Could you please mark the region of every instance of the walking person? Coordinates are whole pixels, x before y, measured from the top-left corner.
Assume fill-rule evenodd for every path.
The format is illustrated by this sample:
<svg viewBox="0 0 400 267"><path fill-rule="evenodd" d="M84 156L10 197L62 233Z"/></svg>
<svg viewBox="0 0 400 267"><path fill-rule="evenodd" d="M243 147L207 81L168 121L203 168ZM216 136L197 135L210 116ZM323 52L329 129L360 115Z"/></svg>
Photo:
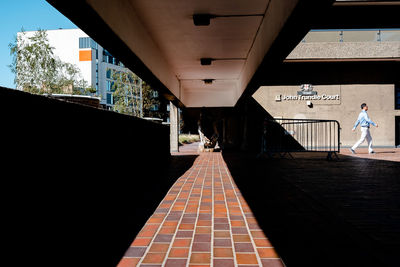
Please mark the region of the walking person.
<svg viewBox="0 0 400 267"><path fill-rule="evenodd" d="M353 147L350 148L350 151L355 155L355 151L360 144L364 142L365 138L367 140L369 153L371 154L375 153L373 149L372 148L372 139L369 128L371 124L372 125L378 128L378 124L372 121L369 117L367 113L368 109L368 107L366 103L364 103L360 105L362 110L360 113L356 122L355 123L354 128L353 126L352 131L355 131L356 127L360 124L361 128L361 138L355 143Z"/></svg>

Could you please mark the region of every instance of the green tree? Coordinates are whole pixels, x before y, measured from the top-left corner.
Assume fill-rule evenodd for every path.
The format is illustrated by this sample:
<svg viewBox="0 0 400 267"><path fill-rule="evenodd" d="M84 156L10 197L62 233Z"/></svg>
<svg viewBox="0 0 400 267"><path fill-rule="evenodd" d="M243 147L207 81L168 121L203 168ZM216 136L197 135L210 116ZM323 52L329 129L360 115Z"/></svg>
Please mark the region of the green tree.
<svg viewBox="0 0 400 267"><path fill-rule="evenodd" d="M130 70L125 68L123 71L112 71L111 77L113 81L112 90L113 88L114 107L114 111L139 117L151 117L162 118L162 114L159 109L160 103L157 92Z"/></svg>
<svg viewBox="0 0 400 267"><path fill-rule="evenodd" d="M81 94L86 93L92 89L82 77L79 69L73 64L62 62L59 58L54 55L53 48L49 43L46 30L38 30L32 36L28 36L26 32L22 29L21 33L18 33L13 43L9 43L10 53L13 57L12 62L9 66L11 70L15 75L14 82L18 89L32 93L41 94L48 93L46 94L60 93Z"/></svg>
<svg viewBox="0 0 400 267"><path fill-rule="evenodd" d="M113 110L118 112L139 117L143 117L142 108L143 103L142 100L142 82L140 78L132 72L127 69L123 71L112 71L111 75L113 82L112 88L113 92L114 104Z"/></svg>
<svg viewBox="0 0 400 267"><path fill-rule="evenodd" d="M144 82L143 83L143 109L144 117L161 118L162 118L162 112L160 109L160 105L161 105L158 94L158 91L154 90L151 86Z"/></svg>

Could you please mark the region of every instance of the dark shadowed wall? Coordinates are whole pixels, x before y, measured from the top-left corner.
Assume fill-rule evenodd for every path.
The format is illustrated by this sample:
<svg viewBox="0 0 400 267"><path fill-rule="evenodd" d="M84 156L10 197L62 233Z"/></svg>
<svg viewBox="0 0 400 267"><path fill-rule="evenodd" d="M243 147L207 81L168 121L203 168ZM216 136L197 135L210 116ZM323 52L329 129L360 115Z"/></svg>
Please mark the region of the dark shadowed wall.
<svg viewBox="0 0 400 267"><path fill-rule="evenodd" d="M77 104L70 103L0 87L1 153L1 186L3 227L2 242L7 248L4 259L12 259L18 265L23 262L30 265L45 266L115 266L143 225L156 208L177 177L168 175L171 159L169 151L169 127L136 118Z"/></svg>

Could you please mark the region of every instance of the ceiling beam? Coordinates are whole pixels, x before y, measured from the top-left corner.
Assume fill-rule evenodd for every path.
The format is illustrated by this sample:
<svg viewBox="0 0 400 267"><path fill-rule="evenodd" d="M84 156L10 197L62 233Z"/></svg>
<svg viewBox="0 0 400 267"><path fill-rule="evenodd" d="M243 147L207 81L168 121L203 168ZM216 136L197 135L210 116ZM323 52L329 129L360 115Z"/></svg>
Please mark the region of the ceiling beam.
<svg viewBox="0 0 400 267"><path fill-rule="evenodd" d="M299 85L307 83L324 85L335 84L400 84L400 61L377 61L373 60L353 61L303 61L293 61L285 62L278 66L269 76L265 75L263 80L259 83L266 86L279 85Z"/></svg>
<svg viewBox="0 0 400 267"><path fill-rule="evenodd" d="M312 29L359 29L382 28L400 28L400 22L399 18L400 10L400 1L393 1L377 2L335 2L335 4L324 13L324 17L320 20L316 20L311 24Z"/></svg>

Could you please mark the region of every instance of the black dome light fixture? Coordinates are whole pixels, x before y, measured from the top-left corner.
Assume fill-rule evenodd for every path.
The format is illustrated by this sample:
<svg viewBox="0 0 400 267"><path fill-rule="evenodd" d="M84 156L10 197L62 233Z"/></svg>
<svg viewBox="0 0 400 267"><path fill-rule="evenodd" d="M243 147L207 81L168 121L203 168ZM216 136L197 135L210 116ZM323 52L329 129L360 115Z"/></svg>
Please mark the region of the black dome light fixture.
<svg viewBox="0 0 400 267"><path fill-rule="evenodd" d="M210 25L210 21L211 19L216 17L216 16L209 14L194 14L193 17L193 21L195 26L206 26Z"/></svg>
<svg viewBox="0 0 400 267"><path fill-rule="evenodd" d="M193 22L195 26L209 26L210 24L211 19L219 18L236 17L243 17L262 16L263 18L264 14L251 14L233 15L218 15L208 14L202 13L204 14L193 14Z"/></svg>
<svg viewBox="0 0 400 267"><path fill-rule="evenodd" d="M203 82L208 85L212 84L215 79L203 79Z"/></svg>
<svg viewBox="0 0 400 267"><path fill-rule="evenodd" d="M236 61L240 60L241 61L246 60L246 58L200 58L200 64L203 66L207 66L211 65L213 61Z"/></svg>
<svg viewBox="0 0 400 267"><path fill-rule="evenodd" d="M201 65L211 65L213 60L215 59L209 58L201 58L200 61Z"/></svg>

